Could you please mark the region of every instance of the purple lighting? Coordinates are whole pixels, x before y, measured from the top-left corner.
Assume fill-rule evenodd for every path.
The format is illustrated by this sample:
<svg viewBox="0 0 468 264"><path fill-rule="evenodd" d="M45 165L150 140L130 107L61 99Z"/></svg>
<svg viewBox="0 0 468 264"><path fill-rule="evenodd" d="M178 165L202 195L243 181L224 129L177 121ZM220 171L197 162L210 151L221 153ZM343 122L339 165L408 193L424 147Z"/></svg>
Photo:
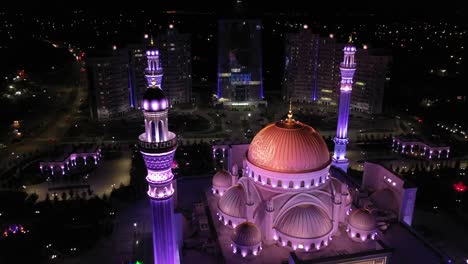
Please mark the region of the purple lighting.
<svg viewBox="0 0 468 264"><path fill-rule="evenodd" d="M155 264L179 264L180 262L176 235L174 213L174 192L175 194L174 176L172 172L172 167L175 153L177 146L177 140L176 135L167 129L167 113L168 101L161 89L161 82L163 75L162 69L159 63L158 50L151 50L147 52L148 66L145 73L148 83L148 87L143 102L143 112L145 120L145 133L139 136L139 141L140 151L143 157L147 170L146 180L148 184L148 189L147 194L150 199L152 213L153 233L153 251Z"/></svg>
<svg viewBox="0 0 468 264"><path fill-rule="evenodd" d="M347 130L348 132L348 122L350 109L350 105L352 86L353 81L352 81L356 68L356 64L354 60L354 55L357 49L349 43L343 50L344 52L344 57L343 61L340 65L341 79L340 95L338 119L336 134L334 139L335 145L333 157L334 165L345 171L347 170L348 162L346 155L346 147L348 143Z"/></svg>
<svg viewBox="0 0 468 264"><path fill-rule="evenodd" d="M151 104L151 109L155 111L159 110L159 103L156 101L152 101Z"/></svg>

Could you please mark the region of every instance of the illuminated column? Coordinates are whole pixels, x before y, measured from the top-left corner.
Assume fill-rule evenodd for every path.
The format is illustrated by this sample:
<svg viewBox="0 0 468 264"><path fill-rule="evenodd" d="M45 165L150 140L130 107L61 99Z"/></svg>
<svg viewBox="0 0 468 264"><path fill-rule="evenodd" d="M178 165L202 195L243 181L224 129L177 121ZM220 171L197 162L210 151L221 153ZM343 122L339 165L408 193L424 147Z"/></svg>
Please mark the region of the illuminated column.
<svg viewBox="0 0 468 264"><path fill-rule="evenodd" d="M159 56L157 51L147 51L149 68L147 69L148 87L143 97L142 105L145 124L145 132L140 135L138 139L138 143L147 169L147 180L149 188L147 193L150 198L151 202L153 229L153 251L155 264L180 264L179 249L176 239L176 232L174 210L174 203L175 181L172 171L172 166L175 153L177 146L177 135L168 130L168 101L160 87L160 77L162 77L162 71L159 65L158 59L155 60L151 59ZM160 69L160 76L155 70Z"/></svg>
<svg viewBox="0 0 468 264"><path fill-rule="evenodd" d="M176 233L174 215L174 176L171 168L177 145L177 139L174 133L169 132L169 137L167 141L146 141L145 134L140 135L139 140L140 150L143 156L145 164L147 168L147 175L146 179L149 185L148 194L151 200L151 204L153 221L153 244L155 264L170 263L180 263L179 258L178 247L176 241Z"/></svg>
<svg viewBox="0 0 468 264"><path fill-rule="evenodd" d="M265 223L265 225L264 240L267 245L271 245L275 243L275 239L276 241L278 239L274 233L273 229L274 209L274 205L272 200L271 199L266 202Z"/></svg>
<svg viewBox="0 0 468 264"><path fill-rule="evenodd" d="M340 93L340 97L338 119L336 135L334 139L335 145L333 157L333 164L344 171L346 171L349 164L348 160L346 157L346 146L348 142L348 123L350 107L350 103L353 79L356 68L356 64L354 60L354 55L357 49L352 44L352 40L350 36L350 41L344 48L344 59L340 66L341 78Z"/></svg>

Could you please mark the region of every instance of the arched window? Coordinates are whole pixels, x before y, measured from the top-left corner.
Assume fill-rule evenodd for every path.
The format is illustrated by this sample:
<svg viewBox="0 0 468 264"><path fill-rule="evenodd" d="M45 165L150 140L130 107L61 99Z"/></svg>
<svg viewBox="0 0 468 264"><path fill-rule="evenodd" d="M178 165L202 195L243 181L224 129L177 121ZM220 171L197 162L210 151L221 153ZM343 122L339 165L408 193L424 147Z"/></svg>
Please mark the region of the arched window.
<svg viewBox="0 0 468 264"><path fill-rule="evenodd" d="M165 141L163 133L163 122L160 120L158 123L159 140L159 142L161 142Z"/></svg>
<svg viewBox="0 0 468 264"><path fill-rule="evenodd" d="M301 188L305 187L305 182L303 181L302 180L300 186Z"/></svg>
<svg viewBox="0 0 468 264"><path fill-rule="evenodd" d="M278 180L277 185L278 187L282 187L282 181L280 180Z"/></svg>
<svg viewBox="0 0 468 264"><path fill-rule="evenodd" d="M288 241L287 244L287 246L292 247L292 245L291 241Z"/></svg>
<svg viewBox="0 0 468 264"><path fill-rule="evenodd" d="M258 181L261 182L261 177L262 176L258 175Z"/></svg>
<svg viewBox="0 0 468 264"><path fill-rule="evenodd" d="M155 123L152 121L150 121L151 133L151 141L154 142L156 141L156 130Z"/></svg>
<svg viewBox="0 0 468 264"><path fill-rule="evenodd" d="M228 222L229 227L230 226L232 226L232 221L230 219Z"/></svg>
<svg viewBox="0 0 468 264"><path fill-rule="evenodd" d="M311 182L311 186L314 186L314 179L312 179Z"/></svg>
<svg viewBox="0 0 468 264"><path fill-rule="evenodd" d="M271 181L270 178L267 178L267 184L270 185L271 185Z"/></svg>
<svg viewBox="0 0 468 264"><path fill-rule="evenodd" d="M289 184L289 188L293 188L294 186L294 185L293 181L290 181Z"/></svg>
<svg viewBox="0 0 468 264"><path fill-rule="evenodd" d="M356 236L356 238L360 238L360 233L357 233Z"/></svg>

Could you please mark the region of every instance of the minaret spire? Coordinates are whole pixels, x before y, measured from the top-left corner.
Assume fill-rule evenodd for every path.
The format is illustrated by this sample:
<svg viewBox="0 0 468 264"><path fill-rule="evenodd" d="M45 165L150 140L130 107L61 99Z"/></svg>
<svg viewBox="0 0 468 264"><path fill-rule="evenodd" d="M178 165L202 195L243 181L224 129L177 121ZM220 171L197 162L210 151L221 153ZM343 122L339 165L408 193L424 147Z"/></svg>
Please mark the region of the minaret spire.
<svg viewBox="0 0 468 264"><path fill-rule="evenodd" d="M334 139L335 145L333 157L333 164L337 167L345 171L346 171L349 164L348 160L346 157L346 147L348 143L348 138L347 134L348 130L348 123L350 107L350 103L353 80L353 78L356 68L355 57L356 49L352 42L352 33L349 38L349 43L343 48L344 56L343 62L340 65L341 78L340 91L340 97L338 119L336 135Z"/></svg>
<svg viewBox="0 0 468 264"><path fill-rule="evenodd" d="M163 70L160 63L159 56L159 49L158 51L154 44L153 36L151 36L150 40L150 44L146 53L147 57L147 67L145 70L145 75L148 83L148 87L153 87L151 88L157 87L161 89L162 89L162 84Z"/></svg>
<svg viewBox="0 0 468 264"><path fill-rule="evenodd" d="M292 105L291 100L290 98L289 106L289 110L287 115L288 117L288 121L291 122L292 120L293 113L292 112Z"/></svg>

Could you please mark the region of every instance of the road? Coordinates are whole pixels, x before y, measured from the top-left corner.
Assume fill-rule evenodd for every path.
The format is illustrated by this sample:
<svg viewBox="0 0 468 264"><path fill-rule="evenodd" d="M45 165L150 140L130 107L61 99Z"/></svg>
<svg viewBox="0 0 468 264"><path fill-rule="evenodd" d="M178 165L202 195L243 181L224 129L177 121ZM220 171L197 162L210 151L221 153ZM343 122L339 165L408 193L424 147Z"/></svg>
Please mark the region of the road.
<svg viewBox="0 0 468 264"><path fill-rule="evenodd" d="M49 146L48 139L55 139L58 141L63 137L72 124L72 123L65 120L67 116L70 116L72 121L78 117L78 111L80 104L80 99L87 97L87 91L86 87L79 86L71 87L61 87L57 87L56 93L61 95L62 105L55 107L51 107L51 109L41 109L44 113L43 118L48 120L47 124L47 128L33 138L29 137L22 138L22 141L8 145L8 147L0 153L0 167L5 169L10 161L21 158L23 154L31 153ZM65 108L65 112L61 110ZM28 123L28 120L23 121ZM80 68L76 67L78 71Z"/></svg>

